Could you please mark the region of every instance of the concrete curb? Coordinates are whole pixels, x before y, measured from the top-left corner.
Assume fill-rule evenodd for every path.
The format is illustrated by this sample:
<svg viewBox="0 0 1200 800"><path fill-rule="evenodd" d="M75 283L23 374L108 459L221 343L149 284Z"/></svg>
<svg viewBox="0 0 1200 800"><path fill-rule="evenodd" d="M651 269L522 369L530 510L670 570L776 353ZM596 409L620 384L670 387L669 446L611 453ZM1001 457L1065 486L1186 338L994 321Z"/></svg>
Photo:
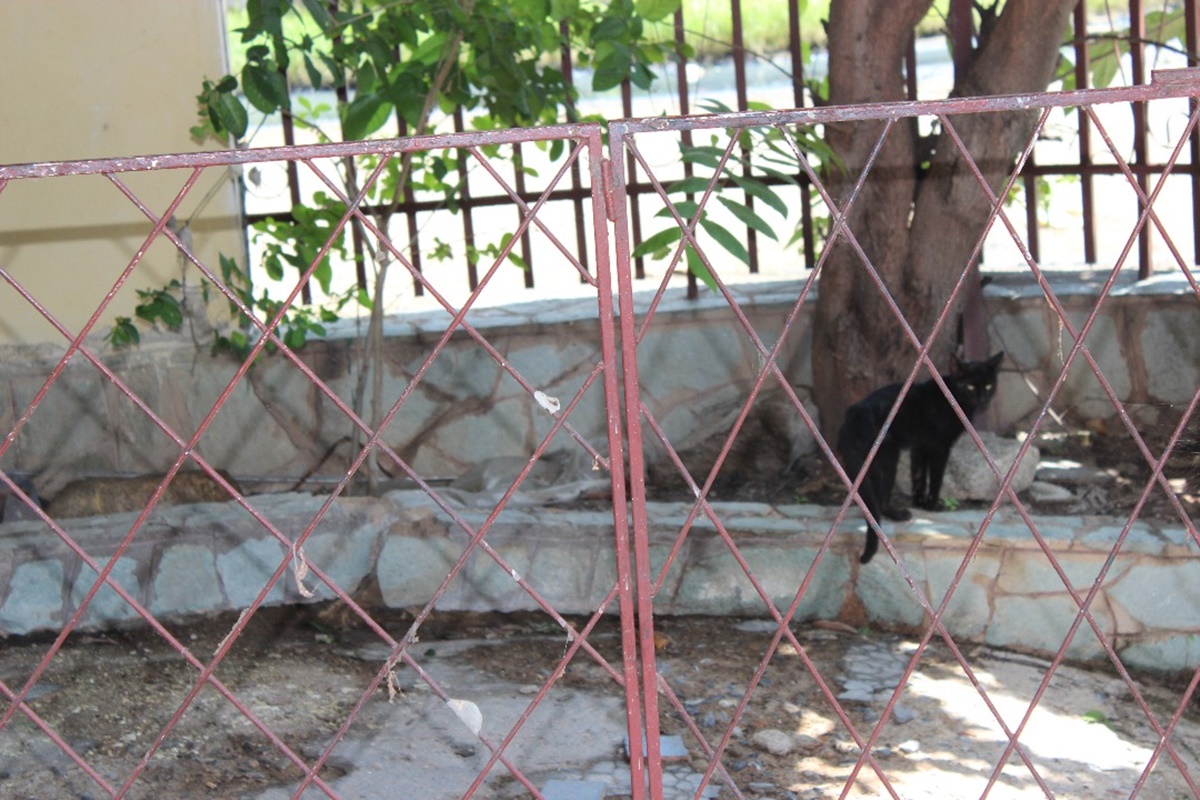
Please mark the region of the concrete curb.
<svg viewBox="0 0 1200 800"><path fill-rule="evenodd" d="M944 610L943 622L955 639L1049 655L1057 651L1080 610L1063 578L1081 599L1089 594L1123 524L1110 518L1038 517L1038 532L1063 565L1060 578L1026 524L1010 509L995 515ZM279 570L282 574L264 601L274 605L332 598L334 593L310 573L298 587L292 554L245 510L230 502L168 508L154 512L117 561L112 577L160 619L246 608ZM714 502L714 512L772 603L785 611L812 568L795 620L836 619L853 607L872 625L923 628L930 621L901 572L883 551L866 567L856 563L862 537L856 514L832 533L831 546L812 567L837 515L835 508ZM522 507L502 512L483 538L508 568L477 548L437 605L442 610L511 611L538 608L522 582L563 614L590 614L598 608L617 580L609 511ZM379 497L337 500L297 555L351 593L375 585L387 607L424 606L470 541L467 533L423 493L403 491ZM1134 523L1090 606L1091 617L1129 666L1160 671L1193 669L1200 665L1200 558L1183 528L1140 522ZM688 504L650 503L652 573L657 577L671 550L679 550L656 595L656 614L770 615L713 521L702 516L680 540ZM0 629L11 635L57 630L73 615L95 583L96 573L38 521L0 524ZM977 510L922 515L890 530L914 583L937 608L984 516ZM303 532L327 498L301 494L251 496L248 501L289 538ZM103 567L131 527L135 513L67 521L66 529ZM109 586L102 586L82 615L79 629L102 629L136 622L137 614ZM1066 647L1067 658L1089 661L1107 657L1087 619ZM468 526L480 527L489 512L465 508L455 512Z"/></svg>

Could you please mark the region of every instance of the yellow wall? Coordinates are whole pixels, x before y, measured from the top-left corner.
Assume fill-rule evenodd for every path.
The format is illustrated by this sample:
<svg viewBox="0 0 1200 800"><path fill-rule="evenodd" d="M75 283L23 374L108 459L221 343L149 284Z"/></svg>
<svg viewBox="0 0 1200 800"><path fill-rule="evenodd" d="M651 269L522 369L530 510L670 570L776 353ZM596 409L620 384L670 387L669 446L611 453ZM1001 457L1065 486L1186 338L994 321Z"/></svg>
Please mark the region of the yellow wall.
<svg viewBox="0 0 1200 800"><path fill-rule="evenodd" d="M196 120L196 95L204 77L218 78L226 69L222 0L0 0L0 57L4 76L0 85L0 164L198 151L201 147L187 133ZM0 193L0 266L75 332L80 330L150 233L151 224L104 176L11 181ZM186 196L176 217L189 222L198 256L216 269L218 252L241 258L244 248L238 196L226 170L209 170ZM157 288L180 276L181 258L168 240L156 242L92 329L93 335L104 335L118 315L132 316L136 289ZM0 344L58 342L65 340L4 281L0 280ZM120 176L153 212L161 213L184 184L188 170ZM200 278L195 267L187 267L184 281L194 286Z"/></svg>

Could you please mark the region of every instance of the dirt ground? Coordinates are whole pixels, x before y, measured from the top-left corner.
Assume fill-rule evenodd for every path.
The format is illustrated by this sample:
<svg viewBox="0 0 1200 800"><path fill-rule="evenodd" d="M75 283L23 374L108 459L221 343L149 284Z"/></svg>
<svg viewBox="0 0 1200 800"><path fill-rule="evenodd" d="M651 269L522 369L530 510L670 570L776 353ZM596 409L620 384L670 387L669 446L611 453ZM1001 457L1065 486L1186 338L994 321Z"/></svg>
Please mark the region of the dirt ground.
<svg viewBox="0 0 1200 800"><path fill-rule="evenodd" d="M380 667L378 638L329 606L261 610L216 675L294 750L306 759L316 758ZM153 633L135 631L73 638L52 661L31 696L31 709L117 787L140 760L192 685L197 673ZM735 726L722 762L744 796L758 799L839 797L861 752L792 643L784 642ZM998 724L944 644L934 643L921 659L873 752L893 787L904 798L978 797L1004 746ZM1112 671L1062 666L1021 739L1046 785L1059 798L1127 797L1156 746L1156 735L1128 688ZM266 787L295 785L301 773L214 690L205 688L127 796L151 798L255 797ZM660 619L659 671L711 746L728 727L772 636L760 621L684 617ZM435 614L422 629L419 660L457 659L484 680L497 680L525 695L546 679L566 648L558 625L541 615ZM107 795L20 713L0 733L0 795L13 798L99 797ZM913 638L881 631L793 625L801 649L836 696L845 690L854 653L906 663L917 645ZM1011 727L1018 725L1047 666L1035 659L983 649L966 650L976 680ZM48 646L42 641L10 640L0 650L0 679L19 688ZM389 710L422 694L419 678L406 668L396 678L403 691L391 704L383 688L370 698L351 734L378 726ZM236 619L228 615L172 628L199 658L213 652ZM1183 696L1184 682L1140 676L1137 687L1164 726ZM561 687L588 692L619 693L608 673L583 655L569 666ZM1190 706L1171 740L1190 775L1200 778L1200 720ZM1176 764L1160 757L1140 796L1151 798L1192 797ZM1010 759L991 797L1046 797L1016 756ZM677 710L662 695L664 734L682 733L693 769L703 773L708 761ZM588 641L619 670L620 638L617 620L605 618ZM843 701L846 717L865 738L878 722L883 703ZM866 765L851 783L850 797L889 797L878 776ZM479 797L528 796L518 784L502 776L486 784ZM783 731L793 744L787 753L772 754L755 736L763 730ZM335 754L321 776L333 780L359 767ZM387 613L378 618L395 636L412 621L406 614Z"/></svg>
<svg viewBox="0 0 1200 800"><path fill-rule="evenodd" d="M741 717L733 717L772 636L761 621L681 617L657 619L659 671L704 739L714 747L733 725L721 762L744 797L778 800L843 796L869 798L891 796L871 764L858 765L861 752L849 724L865 739L876 726L896 680L891 673L907 664L917 644L912 633L852 628L834 623L792 626L801 650L786 640L775 654ZM1157 754L1155 728L1113 668L1060 667L1021 738L1045 789L1016 755L1010 757L988 797L1128 798L1150 759L1156 761L1138 796L1157 799L1195 796L1180 768L1200 781L1200 718L1191 699L1172 737L1174 754ZM878 766L901 798L980 797L1006 742L995 714L1016 728L1046 672L1048 664L1026 656L967 646L964 653L974 674L968 677L945 643L936 640L923 655L875 745ZM193 685L197 672L152 631L141 629L70 637L28 696L31 709L114 787L121 787ZM303 759L317 758L381 667L378 637L334 605L260 610L215 675ZM215 690L206 686L132 786L129 798L256 798L269 787L295 785L302 772ZM548 677L566 647L560 627L543 615L436 614L420 630L419 659L437 660L440 648L480 677L526 694ZM0 796L16 798L102 797L109 794L19 712L0 732ZM1112 475L1059 513L1128 514L1150 471L1124 438L1082 432L1038 441L1045 457L1077 459ZM792 473L744 476L716 488L741 499L840 503L842 496L829 468L809 458ZM48 639L12 638L0 645L0 680L14 691L21 688L50 644ZM1165 725L1185 697L1189 676L1138 676L1137 688L1156 719ZM170 625L171 631L204 662L237 620L223 616ZM350 735L384 725L389 708L425 691L417 674L404 668L396 681L405 691L391 701L382 688L370 698ZM620 693L608 673L580 654L563 677L563 687L588 692ZM843 720L820 688L814 671L836 696L848 690L864 664L881 666L873 702L845 699ZM691 768L702 774L709 761L679 711L664 694L660 699L664 734L683 734ZM1197 511L1195 454L1184 449L1169 464L1168 476L1188 514ZM619 622L605 617L588 640L615 668L621 665ZM493 776L478 796L504 798L529 794L510 778ZM382 610L376 619L398 639L409 628L410 615ZM335 753L320 775L334 781L362 767ZM1177 515L1163 494L1157 492L1142 515ZM789 746L770 748L763 732L783 732ZM975 687L986 689L994 714Z"/></svg>

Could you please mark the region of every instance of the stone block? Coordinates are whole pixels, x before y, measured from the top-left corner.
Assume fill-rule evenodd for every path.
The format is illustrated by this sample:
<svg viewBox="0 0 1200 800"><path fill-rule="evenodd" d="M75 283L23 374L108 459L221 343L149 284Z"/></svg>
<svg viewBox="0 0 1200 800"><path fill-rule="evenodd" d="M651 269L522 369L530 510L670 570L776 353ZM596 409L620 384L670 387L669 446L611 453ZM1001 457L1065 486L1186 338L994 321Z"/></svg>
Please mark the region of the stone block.
<svg viewBox="0 0 1200 800"><path fill-rule="evenodd" d="M1129 667L1135 669L1142 669L1153 672L1192 672L1200 662L1200 636L1194 633L1158 636L1134 643L1119 650L1122 661Z"/></svg>
<svg viewBox="0 0 1200 800"><path fill-rule="evenodd" d="M875 622L916 627L920 626L925 618L925 611L898 568L881 548L880 552L871 563L861 566L854 587L855 594L862 603L870 619ZM905 552L905 564L919 587L925 583L925 566L922 554L911 555Z"/></svg>
<svg viewBox="0 0 1200 800"><path fill-rule="evenodd" d="M1103 374L1119 398L1130 396L1132 386L1130 368L1121 352L1122 340L1112 315L1115 311L1101 312L1091 329L1085 343ZM1115 413L1112 402L1105 393L1090 365L1080 353L1073 362L1060 395L1058 407L1084 419L1110 417ZM1075 312L1068 315L1078 330L1086 319L1085 313ZM1070 343L1068 335L1063 332L1063 356L1068 355Z"/></svg>
<svg viewBox="0 0 1200 800"><path fill-rule="evenodd" d="M81 628L103 628L140 618L137 613L110 585L106 584L99 588L81 619ZM109 576L137 600L139 596L139 583L137 575L137 561L127 557L120 557ZM74 582L71 593L71 606L77 609L99 576L84 564ZM97 564L103 570L104 561Z"/></svg>
<svg viewBox="0 0 1200 800"><path fill-rule="evenodd" d="M1108 595L1112 601L1120 604L1125 611L1149 629L1192 631L1200 630L1200 559L1185 560L1146 560L1133 565L1108 587Z"/></svg>
<svg viewBox="0 0 1200 800"><path fill-rule="evenodd" d="M383 600L386 605L393 608L425 605L458 559L462 548L445 536L409 536L402 533L391 533L385 539L377 565L377 575Z"/></svg>
<svg viewBox="0 0 1200 800"><path fill-rule="evenodd" d="M341 517L333 525L328 519L321 524L324 529L335 529L328 532L315 532L308 538L303 547L305 558L328 576L340 589L351 594L374 567L375 540L381 532L373 527L362 527L360 519L347 515ZM324 581L313 579L309 583L317 598L330 599L337 596Z"/></svg>
<svg viewBox="0 0 1200 800"><path fill-rule="evenodd" d="M230 607L222 592L213 553L207 545L185 544L165 545L153 582L153 595L149 609L157 615L171 615L190 614L221 610Z"/></svg>
<svg viewBox="0 0 1200 800"><path fill-rule="evenodd" d="M1141 335L1140 351L1144 357L1146 374L1155 376L1154 397L1162 403L1187 404L1191 399L1200 380L1200 342L1195 333L1200 327L1200 317L1197 313L1195 303L1160 309L1146 315Z"/></svg>
<svg viewBox="0 0 1200 800"><path fill-rule="evenodd" d="M767 612L766 605L724 541L718 537L697 535L692 533L676 592L667 605L668 613L748 614L758 616ZM816 549L772 542L740 542L738 548L762 589L778 608L786 608L792 601L815 557ZM842 598L841 590L832 587L842 585L848 574L837 569L837 561L826 556L798 611L799 617L835 612Z"/></svg>
<svg viewBox="0 0 1200 800"><path fill-rule="evenodd" d="M62 562L55 558L23 563L16 567L9 581L8 592L0 609L0 629L7 634L24 634L39 630L58 627L63 623L64 599L64 568Z"/></svg>
<svg viewBox="0 0 1200 800"><path fill-rule="evenodd" d="M1005 558L997 583L997 591L1005 594L1024 595L1059 594L1067 591L1064 583L1043 551L1037 550L1010 551ZM1094 553L1077 551L1059 551L1055 555L1063 572L1077 593L1086 594L1099 574L1104 562L1103 556ZM1110 584L1117 573L1110 569L1105 582Z"/></svg>
<svg viewBox="0 0 1200 800"><path fill-rule="evenodd" d="M233 607L240 609L250 605L283 560L285 552L282 544L272 537L245 541L233 548L216 556L216 565L226 596ZM270 589L265 602L269 604L283 603L284 598L284 586L291 580L290 570Z"/></svg>
<svg viewBox="0 0 1200 800"><path fill-rule="evenodd" d="M1067 595L1042 595L1035 597L999 594L994 597L992 616L986 635L987 644L997 647L1009 647L1052 654L1060 648L1079 610L1079 606ZM1103 658L1104 651L1089 624L1083 620L1066 652L1067 658L1083 660ZM1106 636L1111 639L1115 627L1107 613L1094 602L1090 610Z"/></svg>
<svg viewBox="0 0 1200 800"><path fill-rule="evenodd" d="M481 611L493 610L508 611L534 608L535 604L528 594L518 584L516 575L529 581L535 544L506 537L503 542L496 542L490 534L487 539L513 572L506 571L486 552L478 548L472 554L463 572L464 592L468 608ZM568 571L562 579L569 580L578 571Z"/></svg>
<svg viewBox="0 0 1200 800"><path fill-rule="evenodd" d="M542 796L547 800L603 800L609 787L606 783L595 781L551 779L542 787Z"/></svg>
<svg viewBox="0 0 1200 800"><path fill-rule="evenodd" d="M986 630L990 611L989 594L1000 570L1000 559L994 554L980 552L970 563L956 587L942 616L942 621L954 635L972 639L980 638ZM961 553L951 554L930 550L923 553L925 588L930 604L935 610L942 604L951 581L961 565Z"/></svg>
<svg viewBox="0 0 1200 800"><path fill-rule="evenodd" d="M597 585L593 580L593 570L589 567L596 561L599 541L596 537L584 535L567 540L561 539L542 541L536 549L530 571L530 582L537 592L562 613L586 613L596 610L613 584Z"/></svg>

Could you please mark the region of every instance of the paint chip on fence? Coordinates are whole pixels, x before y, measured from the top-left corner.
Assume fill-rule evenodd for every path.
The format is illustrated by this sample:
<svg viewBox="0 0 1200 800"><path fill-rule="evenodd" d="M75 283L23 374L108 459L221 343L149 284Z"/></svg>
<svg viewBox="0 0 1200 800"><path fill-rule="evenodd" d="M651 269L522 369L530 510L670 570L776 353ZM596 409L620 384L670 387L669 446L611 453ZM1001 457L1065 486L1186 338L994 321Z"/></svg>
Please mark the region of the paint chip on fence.
<svg viewBox="0 0 1200 800"><path fill-rule="evenodd" d="M478 706L471 701L451 698L446 701L448 706L469 729L476 735L480 733L482 725L482 714Z"/></svg>
<svg viewBox="0 0 1200 800"><path fill-rule="evenodd" d="M561 404L558 398L549 396L540 390L535 390L533 397L541 407L552 415L557 415L561 407Z"/></svg>

